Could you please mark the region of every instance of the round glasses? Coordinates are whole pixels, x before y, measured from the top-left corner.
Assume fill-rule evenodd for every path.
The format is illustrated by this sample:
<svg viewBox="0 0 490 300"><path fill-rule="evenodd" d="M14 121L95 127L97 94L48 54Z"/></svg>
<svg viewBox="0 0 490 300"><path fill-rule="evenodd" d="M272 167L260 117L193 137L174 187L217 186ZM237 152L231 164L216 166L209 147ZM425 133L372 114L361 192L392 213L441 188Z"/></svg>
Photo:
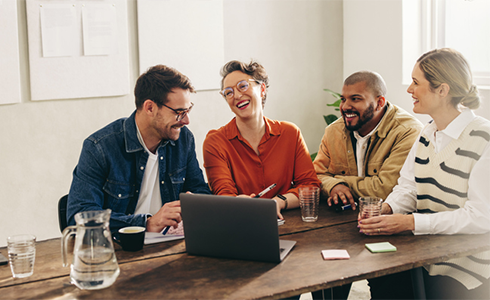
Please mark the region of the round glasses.
<svg viewBox="0 0 490 300"><path fill-rule="evenodd" d="M176 121L181 121L189 112L190 114L191 109L192 109L194 105L191 101L191 105L189 108L185 109L174 109L164 104L161 104L171 110L176 114L177 114Z"/></svg>
<svg viewBox="0 0 490 300"><path fill-rule="evenodd" d="M236 88L240 93L243 93L247 91L250 85L248 81L260 83L253 79L249 79L247 80L243 80L237 83ZM232 87L226 87L228 88L224 88L222 91L218 92L227 100L229 100L233 98L234 96L234 88Z"/></svg>

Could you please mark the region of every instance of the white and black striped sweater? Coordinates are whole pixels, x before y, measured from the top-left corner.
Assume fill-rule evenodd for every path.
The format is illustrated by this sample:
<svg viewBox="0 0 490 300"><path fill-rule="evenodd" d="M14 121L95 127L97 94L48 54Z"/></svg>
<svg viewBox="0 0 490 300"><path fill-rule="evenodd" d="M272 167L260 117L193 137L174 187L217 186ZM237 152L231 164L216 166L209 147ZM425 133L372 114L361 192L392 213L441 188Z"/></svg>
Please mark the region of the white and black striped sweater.
<svg viewBox="0 0 490 300"><path fill-rule="evenodd" d="M430 214L445 211L452 211L463 207L468 197L468 180L473 167L480 157L490 139L490 121L477 116L465 129L457 140L452 140L440 153L435 153L435 149L426 136L421 135L417 149L414 170L417 193L417 212ZM484 280L490 278L490 250L467 257L453 259L426 267L431 275L443 275L452 277L471 289L478 287Z"/></svg>

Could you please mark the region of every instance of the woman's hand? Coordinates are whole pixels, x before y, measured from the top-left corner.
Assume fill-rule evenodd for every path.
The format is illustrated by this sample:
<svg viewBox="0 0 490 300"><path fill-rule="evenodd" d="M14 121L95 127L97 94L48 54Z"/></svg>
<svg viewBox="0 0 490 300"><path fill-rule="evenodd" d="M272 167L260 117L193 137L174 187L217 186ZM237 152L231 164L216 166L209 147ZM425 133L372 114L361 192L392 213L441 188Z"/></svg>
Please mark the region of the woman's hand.
<svg viewBox="0 0 490 300"><path fill-rule="evenodd" d="M285 218L281 215L281 210L284 210L299 207L299 200L297 196L293 193L287 193L281 195L287 199L285 200L280 198L276 196L272 198L276 202L277 212L277 217L282 220Z"/></svg>
<svg viewBox="0 0 490 300"><path fill-rule="evenodd" d="M285 202L284 201L280 199L274 199L276 198L272 199L275 200L277 209L277 217L282 220L284 220L284 218L281 213L281 209L285 208L284 207L284 204L281 202Z"/></svg>
<svg viewBox="0 0 490 300"><path fill-rule="evenodd" d="M366 219L362 219L358 220L358 228L361 230L358 232L368 235L390 235L399 233L405 231L414 231L414 220L413 215L391 214L393 215L383 215Z"/></svg>
<svg viewBox="0 0 490 300"><path fill-rule="evenodd" d="M257 195L253 193L251 195L241 194L236 196L236 197L249 198L253 198Z"/></svg>

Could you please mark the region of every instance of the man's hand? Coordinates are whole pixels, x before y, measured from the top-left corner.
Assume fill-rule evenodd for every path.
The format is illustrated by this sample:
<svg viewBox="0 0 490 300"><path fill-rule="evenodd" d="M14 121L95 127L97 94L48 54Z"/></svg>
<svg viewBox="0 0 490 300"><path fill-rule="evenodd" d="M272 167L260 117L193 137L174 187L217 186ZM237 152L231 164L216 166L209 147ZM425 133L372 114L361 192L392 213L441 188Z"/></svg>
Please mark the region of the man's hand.
<svg viewBox="0 0 490 300"><path fill-rule="evenodd" d="M181 212L180 201L174 201L165 204L161 207L159 211L148 220L146 226L148 232L161 232L165 227L170 226L176 228L178 227L178 223L182 221Z"/></svg>
<svg viewBox="0 0 490 300"><path fill-rule="evenodd" d="M329 206L332 206L333 204L338 205L339 201L343 203L343 205L348 205L346 204L350 203L353 211L356 207L356 204L352 195L349 187L348 187L343 184L337 184L331 189L330 196L327 200Z"/></svg>

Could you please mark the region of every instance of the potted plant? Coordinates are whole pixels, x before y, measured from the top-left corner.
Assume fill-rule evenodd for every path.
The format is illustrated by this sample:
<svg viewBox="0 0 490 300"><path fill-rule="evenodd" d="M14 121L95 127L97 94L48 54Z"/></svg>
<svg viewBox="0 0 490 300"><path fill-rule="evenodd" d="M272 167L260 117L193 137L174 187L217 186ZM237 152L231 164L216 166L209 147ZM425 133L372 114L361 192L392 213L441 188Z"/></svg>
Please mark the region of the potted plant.
<svg viewBox="0 0 490 300"><path fill-rule="evenodd" d="M331 94L335 99L336 100L332 103L327 103L326 105L330 107L334 107L335 111L339 111L339 106L341 102L341 96L340 94L329 89L325 89L323 90ZM327 126L332 123L338 119L338 116L335 114L328 114L330 115L325 115L323 116ZM312 161L314 160L317 154L317 152L314 153L310 155Z"/></svg>

